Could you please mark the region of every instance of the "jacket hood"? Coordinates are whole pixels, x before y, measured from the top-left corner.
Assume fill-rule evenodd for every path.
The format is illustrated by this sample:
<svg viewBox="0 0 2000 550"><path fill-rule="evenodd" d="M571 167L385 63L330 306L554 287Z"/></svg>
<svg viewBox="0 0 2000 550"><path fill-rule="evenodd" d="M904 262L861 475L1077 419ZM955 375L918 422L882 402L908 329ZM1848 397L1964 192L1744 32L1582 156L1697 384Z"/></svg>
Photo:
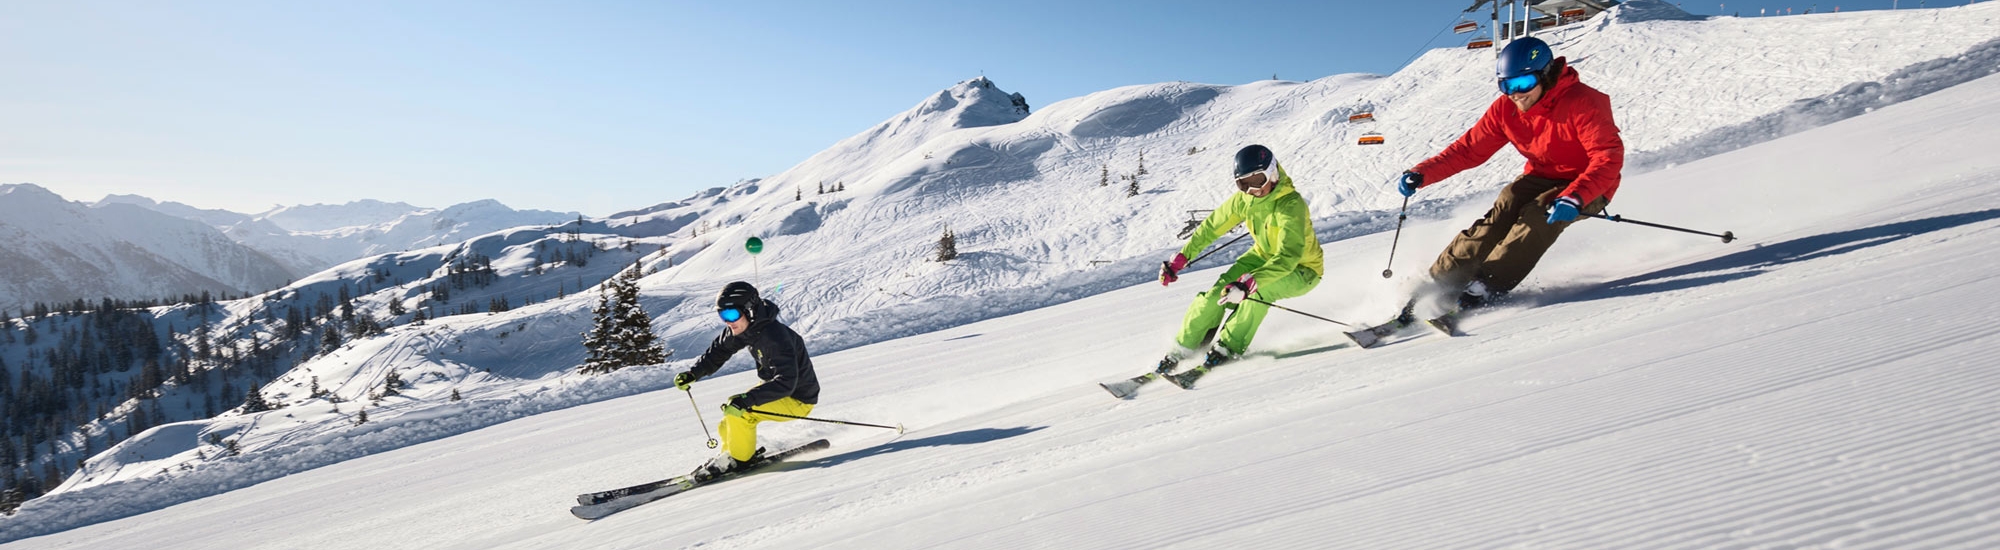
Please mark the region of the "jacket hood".
<svg viewBox="0 0 2000 550"><path fill-rule="evenodd" d="M1250 197L1252 203L1278 199L1288 194L1295 194L1294 182L1286 172L1281 163L1274 162L1279 176L1276 184L1271 192L1263 197Z"/></svg>
<svg viewBox="0 0 2000 550"><path fill-rule="evenodd" d="M760 324L769 321L776 321L780 312L780 308L775 303L768 299L760 299L758 304L752 307L752 314L753 324Z"/></svg>

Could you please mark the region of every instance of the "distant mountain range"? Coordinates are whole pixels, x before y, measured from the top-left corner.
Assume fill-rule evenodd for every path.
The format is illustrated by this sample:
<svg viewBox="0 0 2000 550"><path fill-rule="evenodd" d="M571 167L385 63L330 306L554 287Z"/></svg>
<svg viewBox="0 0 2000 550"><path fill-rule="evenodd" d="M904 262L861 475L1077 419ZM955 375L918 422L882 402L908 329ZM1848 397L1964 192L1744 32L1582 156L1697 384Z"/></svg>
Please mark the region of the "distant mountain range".
<svg viewBox="0 0 2000 550"><path fill-rule="evenodd" d="M354 259L385 253L460 242L482 234L518 226L558 224L577 220L578 213L512 209L494 200L474 201L440 209L369 200L333 205L283 206L257 215L201 208L134 195L112 195L90 204L68 200L33 183L0 185L0 263L0 308L15 312L36 302L55 303L106 298L151 300L201 293L247 295L275 289L290 281Z"/></svg>

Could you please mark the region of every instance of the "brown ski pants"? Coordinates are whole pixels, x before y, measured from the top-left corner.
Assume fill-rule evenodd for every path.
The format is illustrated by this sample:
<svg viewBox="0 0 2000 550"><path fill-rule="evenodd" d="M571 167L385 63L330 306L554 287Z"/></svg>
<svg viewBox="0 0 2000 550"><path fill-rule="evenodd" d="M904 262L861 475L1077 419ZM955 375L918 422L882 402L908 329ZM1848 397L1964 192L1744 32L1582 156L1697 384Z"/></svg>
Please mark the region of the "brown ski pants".
<svg viewBox="0 0 2000 550"><path fill-rule="evenodd" d="M1485 216L1460 233L1437 258L1430 270L1433 281L1445 292L1455 293L1475 280L1484 281L1489 292L1509 292L1521 283L1570 222L1547 224L1547 209L1570 182L1528 175L1523 175L1503 189ZM1585 215L1601 213L1609 200L1601 197L1579 209Z"/></svg>

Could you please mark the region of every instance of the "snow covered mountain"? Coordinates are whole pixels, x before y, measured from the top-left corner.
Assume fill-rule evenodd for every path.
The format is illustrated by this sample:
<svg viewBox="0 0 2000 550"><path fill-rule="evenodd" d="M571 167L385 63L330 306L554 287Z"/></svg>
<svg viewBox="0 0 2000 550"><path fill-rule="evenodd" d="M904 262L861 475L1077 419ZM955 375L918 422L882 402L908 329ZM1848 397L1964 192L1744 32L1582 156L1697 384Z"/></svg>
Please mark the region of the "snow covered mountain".
<svg viewBox="0 0 2000 550"><path fill-rule="evenodd" d="M229 237L278 259L298 273L314 273L347 261L369 256L461 242L483 234L515 227L559 224L580 218L578 213L535 210L515 210L491 199L460 204L441 209L417 207L403 203L362 200L339 205L317 204L279 207L255 215L216 210L203 210L172 202L158 203L144 197L123 195L106 197L101 203L128 203L203 222L223 230Z"/></svg>
<svg viewBox="0 0 2000 550"><path fill-rule="evenodd" d="M1271 145L1311 203L1330 264L1326 283L1297 307L1349 320L1385 315L1400 282L1378 279L1397 197L1382 182L1457 137L1492 97L1490 51L1432 50L1396 74L1228 86L1176 83L1121 88L1058 102L1035 112L982 78L965 82L782 173L600 220L487 234L464 244L356 260L264 298L231 304L225 326L258 335L268 302L298 302L380 277L357 308L382 318L392 301L415 307L458 258L490 257L499 281L450 300L536 296L531 306L405 325L310 358L267 386L285 409L160 426L95 457L59 491L0 523L0 539L35 536L263 483L216 499L245 516L273 498L337 516L351 504L301 496L334 484L363 484L399 495L367 517L405 517L419 506L531 521L500 526L461 514L460 529L378 530L337 544L446 544L616 547L658 544L988 546L1019 539L1066 546L1303 545L1326 540L1324 517L1349 517L1355 546L1406 547L1430 534L1477 547L1567 540L1506 527L1594 517L1612 533L1655 533L1675 525L1562 504L1594 497L1739 534L1757 508L1831 497L1773 489L1736 501L1671 496L1731 490L1699 479L1742 479L1760 471L1677 462L1639 441L1673 440L1698 461L1820 451L1807 426L1831 402L1873 403L1888 424L1842 441L1851 457L1991 477L1991 461L1868 454L1893 445L1989 452L1942 426L1915 433L1931 409L1901 410L1896 397L1944 387L1991 387L1961 360L1992 351L1990 335L1954 333L1938 355L1841 362L1833 380L1812 373L1893 317L1914 337L1955 324L1935 303L1977 303L1975 270L1920 268L1989 249L1993 198L1992 74L2000 67L2000 10L1992 5L1752 19L1659 17L1670 5L1637 0L1596 19L1542 35L1612 99L1635 167L1613 210L1638 218L1733 229L1750 241L1738 249L1605 224L1570 238L1523 290L1529 302L1467 326L1472 338L1378 352L1326 351L1328 328L1275 314L1262 351L1231 384L1177 399L1111 405L1092 384L1149 364L1189 293L1145 284L1190 210L1211 208L1226 196L1228 155L1247 142ZM776 474L589 527L542 521L563 494L655 477L698 459L690 417L664 409L656 391L718 330L708 306L716 288L735 278L761 282L820 354L828 417L893 418L919 429L901 441L814 425L772 427L780 441L830 435L845 450L805 471ZM676 359L600 377L574 376L594 285L614 267L642 258L644 303ZM1410 274L1521 164L1507 151L1482 168L1427 189L1402 237ZM179 508L36 540L91 546L201 523ZM1114 519L1212 497L1245 511L1134 532ZM729 511L667 534L658 522L778 489L796 506ZM1421 529L1419 508L1444 500L1482 514L1449 530ZM549 250L573 242L614 256L550 270ZM1974 510L1991 495L1952 506L1866 507L1879 517ZM1513 484L1520 473L1604 472L1577 484ZM929 262L927 251L947 226L958 236L960 259ZM1778 473L1802 479L1855 473L1805 459ZM412 386L354 416L391 371ZM1610 472L1643 459L1680 474L1647 478ZM702 385L708 405L747 382L740 376ZM285 545L233 536L217 521L200 540ZM505 454L491 469L432 457ZM1911 367L1934 364L1925 377L1895 378L1872 366ZM1797 392L1771 404L1731 387ZM882 515L884 508L927 518L920 529ZM315 377L345 404L301 392ZM1830 302L1821 288L1880 301ZM245 454L223 455L208 436L234 442ZM1365 132L1381 133L1388 145L1355 146ZM757 257L740 247L752 235L767 243ZM1633 483L1656 492L1606 498ZM1366 111L1379 122L1353 126L1346 115ZM1729 314L1769 307L1773 314L1747 320ZM307 529L294 542L336 539ZM1543 505L1503 505L1522 493Z"/></svg>
<svg viewBox="0 0 2000 550"><path fill-rule="evenodd" d="M294 276L286 268L268 256L233 241L207 225L126 204L108 204L92 207L68 200L33 184L0 185L0 250L0 310L17 311L34 302L57 303L80 299L94 303L103 298L134 300L176 299L187 294L246 295L282 286Z"/></svg>

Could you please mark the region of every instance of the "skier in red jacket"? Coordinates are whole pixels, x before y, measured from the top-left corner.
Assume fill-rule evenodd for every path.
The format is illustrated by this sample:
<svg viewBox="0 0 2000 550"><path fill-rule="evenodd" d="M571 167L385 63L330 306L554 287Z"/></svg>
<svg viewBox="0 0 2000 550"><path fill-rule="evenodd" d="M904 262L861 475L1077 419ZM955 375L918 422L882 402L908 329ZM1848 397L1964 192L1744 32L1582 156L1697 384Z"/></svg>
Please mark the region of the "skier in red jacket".
<svg viewBox="0 0 2000 550"><path fill-rule="evenodd" d="M1401 174L1397 188L1407 198L1419 188L1480 165L1509 143L1528 160L1522 175L1505 187L1485 216L1460 233L1439 256L1429 271L1437 292L1459 292L1459 309L1477 307L1519 285L1563 230L1581 215L1601 213L1619 185L1624 150L1607 95L1580 82L1577 74L1540 39L1524 36L1502 49L1495 67L1502 95L1491 104L1476 125L1443 151Z"/></svg>

